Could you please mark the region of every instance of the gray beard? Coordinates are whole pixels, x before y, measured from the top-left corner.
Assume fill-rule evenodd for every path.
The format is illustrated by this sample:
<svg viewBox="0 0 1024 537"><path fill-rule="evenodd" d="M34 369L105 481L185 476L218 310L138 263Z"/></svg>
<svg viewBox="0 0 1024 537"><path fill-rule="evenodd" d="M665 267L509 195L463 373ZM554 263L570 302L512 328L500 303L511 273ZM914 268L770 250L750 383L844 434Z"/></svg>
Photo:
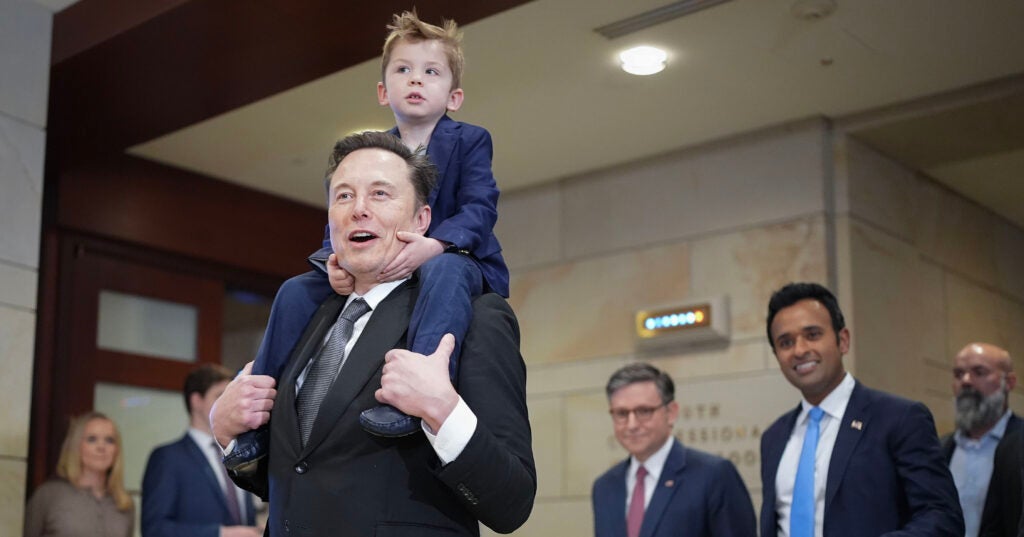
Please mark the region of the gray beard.
<svg viewBox="0 0 1024 537"><path fill-rule="evenodd" d="M993 426L1003 415L1006 402L1006 393L1002 388L986 398L977 391L966 387L955 399L956 411L956 425L959 430L965 433Z"/></svg>

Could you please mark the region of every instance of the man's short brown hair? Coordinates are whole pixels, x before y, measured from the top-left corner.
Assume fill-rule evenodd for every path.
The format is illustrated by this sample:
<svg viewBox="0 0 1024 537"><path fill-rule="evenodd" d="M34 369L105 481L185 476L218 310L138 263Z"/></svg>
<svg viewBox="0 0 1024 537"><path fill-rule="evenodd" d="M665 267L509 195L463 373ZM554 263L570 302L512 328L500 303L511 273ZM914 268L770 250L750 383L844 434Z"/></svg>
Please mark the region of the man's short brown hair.
<svg viewBox="0 0 1024 537"><path fill-rule="evenodd" d="M201 397L205 397L210 388L216 384L225 381L229 381L233 379L233 375L230 370L218 364L205 364L190 372L185 380L183 388L183 393L186 409L189 415L191 415L191 408L190 395L197 392Z"/></svg>

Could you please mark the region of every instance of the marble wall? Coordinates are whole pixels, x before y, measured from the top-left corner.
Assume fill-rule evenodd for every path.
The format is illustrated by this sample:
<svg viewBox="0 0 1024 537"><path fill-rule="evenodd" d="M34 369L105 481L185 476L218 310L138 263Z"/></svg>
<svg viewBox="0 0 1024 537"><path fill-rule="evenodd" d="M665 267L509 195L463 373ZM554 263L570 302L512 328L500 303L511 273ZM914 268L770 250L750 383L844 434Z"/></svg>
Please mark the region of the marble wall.
<svg viewBox="0 0 1024 537"><path fill-rule="evenodd" d="M0 535L21 535L26 476L36 310L36 296L42 204L43 167L52 13L40 4L17 0L0 0L0 231L0 362L3 372L0 376L0 393L4 393L4 404L0 412Z"/></svg>
<svg viewBox="0 0 1024 537"><path fill-rule="evenodd" d="M792 280L827 280L825 215L825 123L806 121L708 144L523 191L503 195L497 232L512 270L512 304L521 322L523 354L528 366L528 395L538 471L538 497L532 518L517 534L536 536L590 535L593 531L589 494L592 480L627 455L614 438L603 387L611 373L626 362L645 359L668 371L677 382L677 398L682 410L675 432L685 444L733 459L759 507L759 432L798 401L798 395L780 376L764 335L764 311L771 291ZM642 307L720 295L729 296L731 333L728 342L660 351L639 350L633 335L633 314Z"/></svg>
<svg viewBox="0 0 1024 537"><path fill-rule="evenodd" d="M950 366L951 357L969 341L988 341L1007 348L1015 358L1015 370L1024 370L1024 247L1024 231L1004 219L849 137L837 141L836 156L839 225L847 239L851 306L843 306L851 312L858 376L868 384L926 402L934 413L940 433L953 429ZM1024 409L1024 392L1019 387L1011 397L1011 405L1019 412Z"/></svg>

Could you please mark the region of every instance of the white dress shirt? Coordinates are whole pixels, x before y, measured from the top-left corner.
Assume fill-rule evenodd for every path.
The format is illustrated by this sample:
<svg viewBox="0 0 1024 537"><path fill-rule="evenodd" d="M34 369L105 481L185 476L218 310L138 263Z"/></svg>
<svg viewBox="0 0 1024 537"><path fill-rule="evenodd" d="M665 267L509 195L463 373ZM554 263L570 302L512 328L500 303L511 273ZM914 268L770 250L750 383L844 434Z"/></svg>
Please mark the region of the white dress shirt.
<svg viewBox="0 0 1024 537"><path fill-rule="evenodd" d="M846 373L845 377L837 387L823 399L818 406L824 411L819 427L819 438L815 454L815 537L823 537L823 523L826 483L832 454L841 422L855 385L852 375ZM804 399L801 404L802 408L782 456L775 479L776 495L776 509L778 516L778 537L789 537L790 518L796 474L809 419L809 412L813 406Z"/></svg>
<svg viewBox="0 0 1024 537"><path fill-rule="evenodd" d="M636 475L638 468L642 464L647 471L644 481L644 490L645 496L644 503L645 511L654 493L668 455L672 448L674 437L670 435L665 444L649 457L645 462L641 463L633 456L630 457L630 462L626 476L626 502L624 508L628 516L629 505L636 485Z"/></svg>

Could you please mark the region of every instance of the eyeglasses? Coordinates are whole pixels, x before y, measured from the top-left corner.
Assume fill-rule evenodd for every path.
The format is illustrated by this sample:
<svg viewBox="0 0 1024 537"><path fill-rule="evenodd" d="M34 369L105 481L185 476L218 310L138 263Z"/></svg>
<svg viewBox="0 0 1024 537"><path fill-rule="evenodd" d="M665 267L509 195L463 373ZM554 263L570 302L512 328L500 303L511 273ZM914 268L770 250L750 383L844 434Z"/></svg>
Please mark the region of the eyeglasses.
<svg viewBox="0 0 1024 537"><path fill-rule="evenodd" d="M635 414L637 421L646 421L651 419L656 411L668 404L667 402L654 407L648 406L643 406L632 409L610 409L609 412L612 418L615 423L624 423L628 421L630 414Z"/></svg>

